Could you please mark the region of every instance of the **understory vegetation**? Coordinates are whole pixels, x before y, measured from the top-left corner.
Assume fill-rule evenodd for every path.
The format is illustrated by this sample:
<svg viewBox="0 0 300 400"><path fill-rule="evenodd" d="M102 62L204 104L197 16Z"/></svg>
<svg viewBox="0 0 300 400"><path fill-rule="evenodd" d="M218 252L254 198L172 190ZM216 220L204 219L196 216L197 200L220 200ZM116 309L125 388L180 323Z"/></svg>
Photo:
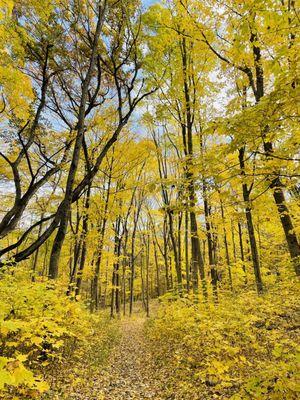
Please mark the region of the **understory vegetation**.
<svg viewBox="0 0 300 400"><path fill-rule="evenodd" d="M67 298L63 289L55 286L50 281L31 282L28 278L28 272L21 270L14 274L6 273L0 281L0 398L7 399L24 399L39 398L45 392L45 399L68 398L68 391L75 386L82 383L82 377L86 369L92 374L93 368L97 369L104 364L111 348L118 339L118 327L109 319L107 314L92 314L80 304Z"/></svg>
<svg viewBox="0 0 300 400"><path fill-rule="evenodd" d="M165 377L167 388L167 396L176 393L178 399L209 399L220 398L236 400L243 399L268 400L297 399L299 392L299 333L299 287L284 283L270 289L268 293L258 298L254 291L247 291L236 296L223 295L218 306L211 304L195 304L188 298L177 300L170 298L163 299L157 315L147 323L146 330L154 356Z"/></svg>

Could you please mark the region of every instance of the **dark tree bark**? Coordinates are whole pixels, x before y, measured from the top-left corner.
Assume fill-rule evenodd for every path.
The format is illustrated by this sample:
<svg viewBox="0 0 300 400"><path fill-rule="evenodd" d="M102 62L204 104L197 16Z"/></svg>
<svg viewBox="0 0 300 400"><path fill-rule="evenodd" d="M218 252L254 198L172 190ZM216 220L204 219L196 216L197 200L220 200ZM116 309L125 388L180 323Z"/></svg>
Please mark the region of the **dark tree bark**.
<svg viewBox="0 0 300 400"><path fill-rule="evenodd" d="M255 234L251 207L250 194L252 187L248 188L247 184L243 182L242 187L243 194L243 198L245 205L245 212L249 237L251 254L254 272L257 291L260 295L263 291L263 284L261 276L259 258L256 239ZM241 172L242 177L245 176L245 160L244 162L245 147L239 148L239 160Z"/></svg>
<svg viewBox="0 0 300 400"><path fill-rule="evenodd" d="M153 241L154 257L155 262L156 280L156 294L158 298L161 294L160 281L160 273L159 262L158 258L156 241L153 237Z"/></svg>
<svg viewBox="0 0 300 400"><path fill-rule="evenodd" d="M232 244L234 259L235 263L237 260L237 253L236 249L235 236L233 220L231 220L231 232Z"/></svg>
<svg viewBox="0 0 300 400"><path fill-rule="evenodd" d="M185 210L185 261L186 281L186 289L189 294L190 288L190 270L189 251L189 219L188 210Z"/></svg>
<svg viewBox="0 0 300 400"><path fill-rule="evenodd" d="M135 269L135 263L136 259L135 250L135 243L137 230L137 226L141 210L142 204L142 199L139 199L138 204L137 202L135 213L134 211L133 224L133 230L131 238L131 246L130 265L131 269L130 286L129 310L129 314L132 315L133 310L134 296L134 291Z"/></svg>
<svg viewBox="0 0 300 400"><path fill-rule="evenodd" d="M146 315L148 317L150 317L149 298L149 278L150 258L150 236L149 234L145 236L143 236L143 237L145 248L145 260L146 280L145 297Z"/></svg>
<svg viewBox="0 0 300 400"><path fill-rule="evenodd" d="M41 80L40 99L33 120L29 120L17 131L18 140L21 148L15 160L11 161L4 153L0 152L0 156L10 165L13 175L15 190L15 196L14 203L11 209L5 213L0 223L0 238L4 237L14 230L21 218L29 202L37 191L59 170L59 166L56 165L48 170L42 177L38 178L39 174L42 169L41 166L34 172L29 151L34 143L36 136L36 132L39 127L42 114L46 105L46 98L50 80L55 74L55 72L50 72L49 64L51 44L48 43L44 51L42 49L43 54L38 54L38 52L34 52L33 56L39 67L41 77L37 80L39 85ZM21 178L19 169L21 162L25 157L30 174L31 179L26 191L22 194ZM25 144L23 136L27 138ZM47 160L51 160L50 156Z"/></svg>
<svg viewBox="0 0 300 400"><path fill-rule="evenodd" d="M58 275L59 261L61 251L67 231L68 219L72 202L73 190L76 175L79 162L85 128L85 122L87 105L89 93L89 88L92 78L92 76L96 62L98 45L101 31L104 19L104 14L106 3L105 1L103 10L99 4L98 9L97 22L92 45L89 66L85 77L82 82L82 89L76 129L77 132L73 152L72 159L68 174L64 199L58 212L59 220L59 227L53 243L50 260L49 271L49 278L56 279Z"/></svg>
<svg viewBox="0 0 300 400"><path fill-rule="evenodd" d="M228 271L229 284L230 286L231 291L233 291L232 275L231 268L230 258L229 251L227 236L227 234L225 224L225 216L223 204L221 197L220 198L220 202L221 214L223 226L223 230L224 242L225 250L226 260Z"/></svg>
<svg viewBox="0 0 300 400"><path fill-rule="evenodd" d="M82 216L79 209L79 203L77 200L76 205L76 222L74 231L72 227L71 214L70 217L70 227L71 227L74 238L73 253L71 257L70 258L70 269L69 284L68 288L67 293L68 296L74 293L75 280L78 266L78 263L80 259L82 242L82 236L80 233L80 227Z"/></svg>
<svg viewBox="0 0 300 400"><path fill-rule="evenodd" d="M207 189L205 181L203 181L203 194L204 208L205 220L206 232L208 248L208 256L211 273L211 280L213 291L215 301L218 301L218 274L216 268L215 248L216 246L215 239L214 235L212 231L212 225L210 220L211 216L210 209L208 202L207 193Z"/></svg>
<svg viewBox="0 0 300 400"><path fill-rule="evenodd" d="M110 196L112 176L112 171L114 160L113 158L109 167L107 189L105 199L105 203L104 207L103 216L100 222L99 231L99 236L97 250L96 258L94 275L92 279L91 288L91 311L98 310L99 308L99 286L100 270L103 250L105 233L106 231L108 207Z"/></svg>
<svg viewBox="0 0 300 400"><path fill-rule="evenodd" d="M79 267L76 278L75 294L75 298L80 294L82 282L83 273L85 265L86 260L87 248L87 237L89 229L89 213L90 201L91 187L91 183L88 187L84 206L84 212L82 226L82 239L81 237L82 248L80 262Z"/></svg>
<svg viewBox="0 0 300 400"><path fill-rule="evenodd" d="M272 177L270 181L270 187L273 192L273 196L279 215L279 216L284 233L290 255L293 262L294 269L297 276L300 276L300 245L297 238L289 211L289 210L286 204L284 192L284 185L281 180L279 171L272 171ZM262 64L261 48L256 44L258 41L257 33L251 33L250 40L252 45L254 62L255 68L256 86L251 86L257 103L259 103L264 96L264 72ZM274 151L272 141L266 140L266 136L269 130L269 126L266 125L263 130L263 135L262 135L264 151L267 159L271 158Z"/></svg>
<svg viewBox="0 0 300 400"><path fill-rule="evenodd" d="M242 228L241 224L242 223L238 222L239 241L240 247L240 253L242 264L242 268L244 272L245 280L245 284L247 284L247 275L245 263L245 259L243 243Z"/></svg>
<svg viewBox="0 0 300 400"><path fill-rule="evenodd" d="M200 275L203 295L206 300L207 296L207 291L205 274L203 258L201 253L197 222L195 211L196 202L195 181L193 170L193 131L194 117L192 111L192 102L191 100L188 71L188 58L186 42L186 38L184 36L180 42L183 77L183 87L185 103L182 115L180 115L184 152L186 160L185 171L185 176L187 184L187 191L189 204L190 222L191 248L192 282L194 295L198 295L198 272Z"/></svg>
<svg viewBox="0 0 300 400"><path fill-rule="evenodd" d="M114 255L116 259L113 265L112 282L111 301L111 305L110 307L111 309L110 313L111 319L114 315L114 311L115 309L118 316L120 313L120 278L119 274L120 270L120 266L121 244L121 216L118 216L115 223L115 229L114 227L115 232L114 243Z"/></svg>

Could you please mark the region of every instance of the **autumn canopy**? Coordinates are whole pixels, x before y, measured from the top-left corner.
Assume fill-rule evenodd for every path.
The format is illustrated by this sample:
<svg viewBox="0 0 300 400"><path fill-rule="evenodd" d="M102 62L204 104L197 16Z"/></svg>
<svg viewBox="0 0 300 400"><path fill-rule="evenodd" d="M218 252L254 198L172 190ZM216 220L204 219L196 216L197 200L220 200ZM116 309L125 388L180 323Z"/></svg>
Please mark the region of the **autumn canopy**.
<svg viewBox="0 0 300 400"><path fill-rule="evenodd" d="M300 231L300 89L300 8L295 0L27 0L0 0L0 399L117 399L198 400L224 399L291 400L298 398L297 351L299 319Z"/></svg>

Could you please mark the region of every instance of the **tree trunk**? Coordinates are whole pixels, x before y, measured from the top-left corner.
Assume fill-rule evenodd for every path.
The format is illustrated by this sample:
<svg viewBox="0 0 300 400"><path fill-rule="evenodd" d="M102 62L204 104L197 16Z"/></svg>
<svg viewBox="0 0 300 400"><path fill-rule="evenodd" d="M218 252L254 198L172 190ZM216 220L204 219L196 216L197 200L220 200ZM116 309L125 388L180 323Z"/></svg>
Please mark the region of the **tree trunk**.
<svg viewBox="0 0 300 400"><path fill-rule="evenodd" d="M242 229L241 224L239 221L238 224L239 239L240 247L240 252L242 263L242 268L244 272L245 278L245 283L247 286L247 276L245 262L244 249L243 244Z"/></svg>
<svg viewBox="0 0 300 400"><path fill-rule="evenodd" d="M39 249L41 248L38 248L35 253L34 256L33 260L32 273L32 278L31 276L32 282L35 282L36 276L36 271L38 259L39 253ZM40 237L42 232L43 226L42 222L39 227L38 234L38 238ZM43 219L44 215L42 212L41 219Z"/></svg>
<svg viewBox="0 0 300 400"><path fill-rule="evenodd" d="M82 282L83 272L85 265L87 250L87 244L88 224L89 216L88 212L89 212L90 201L91 185L91 181L88 186L85 203L84 206L84 211L82 229L82 237L81 241L82 245L81 257L79 267L77 274L76 281L75 293L75 297L79 295L81 290L81 286Z"/></svg>
<svg viewBox="0 0 300 400"><path fill-rule="evenodd" d="M235 238L234 229L233 220L231 220L231 229L232 245L233 248L234 262L238 261L237 260L237 254L236 249Z"/></svg>
<svg viewBox="0 0 300 400"><path fill-rule="evenodd" d="M215 252L214 250L215 246L214 241L214 237L212 231L212 227L210 219L210 213L206 190L206 185L207 184L203 183L203 192L204 206L205 220L206 230L208 249L208 256L211 273L211 280L213 291L215 301L218 301L218 276L216 268Z"/></svg>
<svg viewBox="0 0 300 400"><path fill-rule="evenodd" d="M230 258L228 245L226 229L225 222L225 216L223 204L221 197L220 198L220 203L222 220L223 226L224 244L225 248L226 260L228 271L228 275L230 287L231 291L233 291L232 275L231 270Z"/></svg>
<svg viewBox="0 0 300 400"><path fill-rule="evenodd" d="M283 190L284 185L281 181L279 172L275 170L271 172L274 177L271 181L270 187L273 191L273 197L278 210L279 216L285 236L288 248L293 264L296 275L300 277L300 245L297 238L289 211L285 201L285 198ZM254 62L256 75L256 90L252 85L252 89L257 103L259 103L264 96L264 72L261 61L261 48L256 44L257 40L257 34L252 32L250 40L252 45ZM272 142L265 140L270 127L266 125L263 131L263 147L267 159L271 158L274 151ZM292 36L290 44L293 44L294 39ZM291 6L290 2L288 4L288 10Z"/></svg>
<svg viewBox="0 0 300 400"><path fill-rule="evenodd" d="M177 279L178 291L181 295L182 291L182 274L180 260L178 252L178 248L177 246L178 244L175 237L174 228L173 213L171 210L167 210L167 212L169 223L169 232L172 245L172 248L174 256L175 267Z"/></svg>
<svg viewBox="0 0 300 400"><path fill-rule="evenodd" d="M160 273L158 257L157 251L157 247L155 239L153 238L154 257L155 261L156 273L156 294L158 298L161 294L160 283Z"/></svg>
<svg viewBox="0 0 300 400"><path fill-rule="evenodd" d="M146 316L148 317L150 316L149 299L149 280L150 254L150 238L149 233L146 237L146 241L145 245L146 251L145 263L146 271L146 310Z"/></svg>
<svg viewBox="0 0 300 400"><path fill-rule="evenodd" d="M166 216L164 217L163 232L163 253L165 268L165 273L166 287L166 291L169 291L171 288L169 273L169 265L168 258L169 260L168 251L168 234L167 225Z"/></svg>
<svg viewBox="0 0 300 400"><path fill-rule="evenodd" d="M257 244L255 236L253 220L252 216L252 212L250 204L250 193L251 189L248 189L247 184L243 182L242 187L243 194L243 198L245 205L245 212L249 237L251 254L254 272L257 291L260 295L263 291L263 286L260 269L259 257L257 248ZM244 159L245 147L239 149L239 160L241 171L241 175L245 177L245 164Z"/></svg>
<svg viewBox="0 0 300 400"><path fill-rule="evenodd" d="M190 270L189 251L189 221L188 210L185 210L185 260L186 280L186 289L189 294L190 288Z"/></svg>
<svg viewBox="0 0 300 400"><path fill-rule="evenodd" d="M196 205L196 196L194 184L195 180L193 169L193 117L191 107L190 87L189 85L190 79L188 68L188 57L186 45L186 38L183 36L181 43L181 53L183 77L183 87L185 103L183 113L184 117L181 123L184 151L186 159L185 172L185 176L188 187L187 190L189 203L190 217L191 250L192 278L193 292L197 297L198 291L198 271L199 271L202 284L202 290L204 298L207 299L207 291L205 275L204 264L201 252L198 231L196 215L194 209Z"/></svg>
<svg viewBox="0 0 300 400"><path fill-rule="evenodd" d="M92 48L92 52L87 73L82 83L82 90L77 124L76 128L77 132L73 152L72 159L67 179L64 199L59 210L57 211L60 222L57 233L54 240L50 259L49 272L49 276L52 280L58 278L59 260L62 248L66 235L68 223L68 219L72 202L73 190L76 175L79 162L85 128L85 121L86 105L88 100L89 88L96 60L99 39L103 21L103 15L100 11L100 6L99 9L99 13L94 38Z"/></svg>
<svg viewBox="0 0 300 400"><path fill-rule="evenodd" d="M109 169L108 185L105 200L104 210L99 232L99 238L95 268L94 275L92 279L91 292L92 292L91 307L92 312L94 309L99 310L99 286L100 270L103 250L105 233L106 231L107 219L108 205L110 196L111 182L112 178L113 158L112 160Z"/></svg>
<svg viewBox="0 0 300 400"><path fill-rule="evenodd" d="M274 189L273 194L274 199L276 204L280 219L285 235L286 240L288 248L293 264L294 269L297 276L300 276L300 248L290 215L289 216L289 211L286 205L284 193L282 189L280 181L278 182L279 178L278 178L275 185L275 179L272 183L272 188Z"/></svg>
<svg viewBox="0 0 300 400"><path fill-rule="evenodd" d="M130 265L131 269L130 288L129 309L129 313L131 317L133 311L134 295L134 289L135 269L135 242L138 222L142 204L142 201L140 201L134 214L133 223L134 224L133 229L131 241L131 248Z"/></svg>
<svg viewBox="0 0 300 400"><path fill-rule="evenodd" d="M67 296L71 295L73 293L74 289L74 284L76 276L77 271L78 263L80 259L82 248L82 234L79 233L80 229L80 223L81 217L79 209L79 204L77 200L76 205L76 223L75 232L73 232L75 237L75 241L73 249L73 255L70 260L70 270L69 283L67 292Z"/></svg>

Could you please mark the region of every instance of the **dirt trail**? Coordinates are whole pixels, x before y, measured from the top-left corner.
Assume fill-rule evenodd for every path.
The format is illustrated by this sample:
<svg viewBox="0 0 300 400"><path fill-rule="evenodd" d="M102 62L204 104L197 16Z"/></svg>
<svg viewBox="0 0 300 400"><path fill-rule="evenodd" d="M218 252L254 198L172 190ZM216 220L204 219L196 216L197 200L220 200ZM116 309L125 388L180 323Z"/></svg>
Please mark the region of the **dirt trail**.
<svg viewBox="0 0 300 400"><path fill-rule="evenodd" d="M110 357L109 365L106 369L106 381L101 383L105 386L99 387L99 399L107 400L148 399L153 399L157 400L162 399L161 394L160 382L155 377L155 373L156 369L153 360L144 340L143 328L145 319L141 317L134 317L131 319L127 318L121 321L121 336L119 344L115 348Z"/></svg>
<svg viewBox="0 0 300 400"><path fill-rule="evenodd" d="M163 386L158 378L158 371L144 338L144 328L145 318L139 315L135 315L131 318L127 317L120 321L121 336L117 344L110 355L106 366L90 378L89 382L73 389L73 392L69 399L76 400L141 400L145 399L166 400L168 397L163 396L162 391Z"/></svg>

